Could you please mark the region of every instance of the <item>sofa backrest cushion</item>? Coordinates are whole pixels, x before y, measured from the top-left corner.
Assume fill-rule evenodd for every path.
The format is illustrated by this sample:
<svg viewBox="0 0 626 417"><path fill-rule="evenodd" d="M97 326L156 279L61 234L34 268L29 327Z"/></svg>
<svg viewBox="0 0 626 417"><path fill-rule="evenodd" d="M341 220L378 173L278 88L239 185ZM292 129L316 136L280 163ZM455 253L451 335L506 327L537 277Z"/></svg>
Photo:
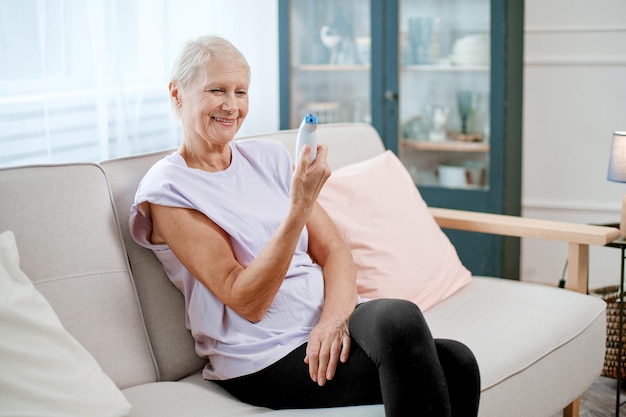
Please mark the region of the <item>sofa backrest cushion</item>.
<svg viewBox="0 0 626 417"><path fill-rule="evenodd" d="M17 167L0 170L0 194L3 202L0 206L0 231L9 230L13 231L21 259L21 268L51 305L67 331L85 347L98 362L105 373L121 388L156 381L154 362L139 307L105 175L97 164L69 164L65 165Z"/></svg>
<svg viewBox="0 0 626 417"><path fill-rule="evenodd" d="M159 380L174 381L185 377L203 368L206 360L196 355L193 338L185 326L185 306L182 294L169 280L161 264L152 251L136 244L129 233L129 214L139 182L152 165L174 150L160 152L122 158L101 162L102 167L107 173L120 223L122 233L144 317L156 360Z"/></svg>
<svg viewBox="0 0 626 417"><path fill-rule="evenodd" d="M317 133L317 140L318 144L324 144L328 146L328 161L331 168L335 169L349 164L356 163L383 153L385 149L378 132L371 125L363 123L335 123L333 124L323 124L318 126ZM297 134L297 129L292 129L264 134L253 135L249 137L275 139L283 143L288 149L293 158L295 150L295 145ZM242 137L239 139L246 139L247 137Z"/></svg>

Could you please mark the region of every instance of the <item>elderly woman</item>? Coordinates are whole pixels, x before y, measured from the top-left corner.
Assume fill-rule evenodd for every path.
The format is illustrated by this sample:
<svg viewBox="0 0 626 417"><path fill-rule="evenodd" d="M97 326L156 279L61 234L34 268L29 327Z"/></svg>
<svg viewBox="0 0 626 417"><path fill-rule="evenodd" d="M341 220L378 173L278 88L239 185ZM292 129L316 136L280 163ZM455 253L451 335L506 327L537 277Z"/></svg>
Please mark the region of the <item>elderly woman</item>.
<svg viewBox="0 0 626 417"><path fill-rule="evenodd" d="M480 385L476 360L467 347L456 341L433 339L418 306L405 300L362 300L357 296L355 267L350 253L334 225L316 199L331 172L326 159L328 149L318 145L316 159L311 162L311 149L306 147L294 166L286 149L278 142L263 140L233 141L247 114L250 69L243 55L229 42L219 37L207 36L186 44L175 66L169 88L174 115L182 122L183 136L179 149L154 165L140 183L131 212L130 226L135 241L154 251L163 264L169 278L184 293L187 325L195 340L197 354L210 359L202 373L205 379L216 382L242 401L271 408L308 408L383 403L387 416L477 416Z"/></svg>

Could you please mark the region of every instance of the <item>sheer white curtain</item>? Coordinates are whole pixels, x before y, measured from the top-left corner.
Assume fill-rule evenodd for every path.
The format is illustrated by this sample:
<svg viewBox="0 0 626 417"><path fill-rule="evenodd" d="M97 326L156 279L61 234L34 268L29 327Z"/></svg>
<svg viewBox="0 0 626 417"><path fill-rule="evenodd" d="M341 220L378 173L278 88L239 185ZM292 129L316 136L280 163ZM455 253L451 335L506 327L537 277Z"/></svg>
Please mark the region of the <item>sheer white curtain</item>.
<svg viewBox="0 0 626 417"><path fill-rule="evenodd" d="M69 161L97 161L108 158L176 146L180 139L179 127L171 119L167 89L172 62L185 40L207 33L215 33L227 37L245 53L253 69L253 85L251 89L251 115L242 130L242 134L276 129L278 125L277 8L275 0L232 0L227 2L202 0L0 0L0 166ZM256 107L261 113L253 115Z"/></svg>

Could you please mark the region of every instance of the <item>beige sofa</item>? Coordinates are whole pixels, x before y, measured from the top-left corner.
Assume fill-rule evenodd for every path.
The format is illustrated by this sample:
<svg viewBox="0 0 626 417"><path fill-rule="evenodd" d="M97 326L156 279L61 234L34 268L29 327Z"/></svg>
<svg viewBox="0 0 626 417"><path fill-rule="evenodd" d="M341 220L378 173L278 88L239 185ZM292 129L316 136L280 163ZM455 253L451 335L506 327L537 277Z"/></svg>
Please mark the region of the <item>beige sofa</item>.
<svg viewBox="0 0 626 417"><path fill-rule="evenodd" d="M130 417L178 417L272 415L293 416L384 416L382 406L351 407L339 409L270 411L240 403L214 384L202 380L200 373L205 361L195 355L192 339L184 324L182 296L166 277L161 266L151 252L133 243L128 232L129 207L140 177L168 151L90 164L70 164L0 169L0 230L14 231L23 270L53 307L66 329L90 352L132 405ZM482 377L481 417L549 417L564 409L564 415L577 415L577 399L600 374L603 364L605 337L605 304L597 298L566 290L494 278L474 277L470 284L445 301L426 311L426 316L435 336L458 339L470 346L477 356ZM559 223L433 208L432 213L441 226L475 231L560 240L569 245L570 263L568 286L585 293L588 245L603 245L617 236L617 229ZM317 140L330 146L329 164L335 168L370 157L385 151L375 129L366 124L337 124L320 126ZM295 131L281 131L256 136L276 138L293 150Z"/></svg>

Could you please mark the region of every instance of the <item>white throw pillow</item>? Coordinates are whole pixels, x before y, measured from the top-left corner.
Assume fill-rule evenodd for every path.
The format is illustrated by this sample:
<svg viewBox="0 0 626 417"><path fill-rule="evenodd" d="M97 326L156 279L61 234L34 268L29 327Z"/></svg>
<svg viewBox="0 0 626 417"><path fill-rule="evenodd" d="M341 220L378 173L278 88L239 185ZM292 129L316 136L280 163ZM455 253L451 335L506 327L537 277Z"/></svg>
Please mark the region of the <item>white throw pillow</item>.
<svg viewBox="0 0 626 417"><path fill-rule="evenodd" d="M13 233L9 231L0 234L0 416L93 417L117 417L128 416L130 405L124 396L84 347L66 331L50 305L19 267L19 257Z"/></svg>

